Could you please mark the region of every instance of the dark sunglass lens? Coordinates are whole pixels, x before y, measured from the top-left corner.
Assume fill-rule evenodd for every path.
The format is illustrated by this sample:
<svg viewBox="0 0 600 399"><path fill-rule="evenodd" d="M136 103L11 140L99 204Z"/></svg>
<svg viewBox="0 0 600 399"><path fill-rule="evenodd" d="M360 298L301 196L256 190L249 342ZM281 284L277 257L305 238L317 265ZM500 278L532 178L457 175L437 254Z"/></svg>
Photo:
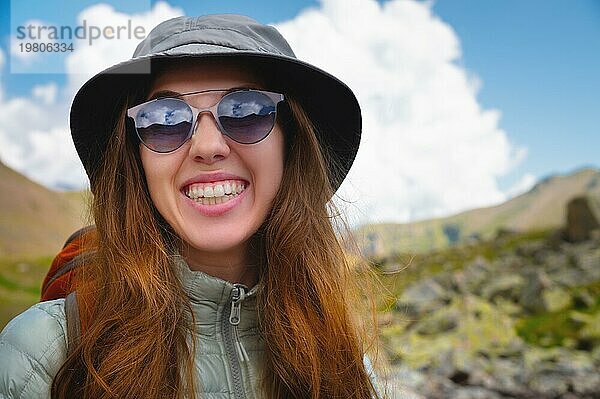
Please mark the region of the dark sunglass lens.
<svg viewBox="0 0 600 399"><path fill-rule="evenodd" d="M228 136L241 143L251 144L259 141L266 137L274 126L276 114L276 105L273 100L263 93L255 91L240 91L226 95L219 104L217 111L220 123Z"/></svg>
<svg viewBox="0 0 600 399"><path fill-rule="evenodd" d="M187 139L190 132L193 118L192 112L189 106L183 101L176 99L160 99L149 103L142 109L138 113L135 119L136 130L141 141L149 148L157 152L170 152L180 147Z"/></svg>

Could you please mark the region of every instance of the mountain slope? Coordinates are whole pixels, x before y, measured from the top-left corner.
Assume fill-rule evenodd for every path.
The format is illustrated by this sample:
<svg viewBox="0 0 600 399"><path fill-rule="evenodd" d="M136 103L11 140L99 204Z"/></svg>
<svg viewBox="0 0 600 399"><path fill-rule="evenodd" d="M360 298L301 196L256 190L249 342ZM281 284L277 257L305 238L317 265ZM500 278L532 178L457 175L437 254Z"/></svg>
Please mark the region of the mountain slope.
<svg viewBox="0 0 600 399"><path fill-rule="evenodd" d="M0 162L0 257L31 257L51 255L59 250L68 236L76 229L86 224L84 220L84 199L85 193L63 193L52 191L28 179Z"/></svg>
<svg viewBox="0 0 600 399"><path fill-rule="evenodd" d="M500 205L472 210L448 217L405 224L374 224L362 226L354 231L359 242L368 254L383 255L395 252L424 252L435 249L441 249L453 244L464 243L476 238L484 239L493 237L499 229L522 231L542 230L561 227L564 223L566 216L565 211L567 202L575 196L586 195L600 198L600 171L592 168L584 168L567 175L554 175L542 180L528 192L518 196Z"/></svg>

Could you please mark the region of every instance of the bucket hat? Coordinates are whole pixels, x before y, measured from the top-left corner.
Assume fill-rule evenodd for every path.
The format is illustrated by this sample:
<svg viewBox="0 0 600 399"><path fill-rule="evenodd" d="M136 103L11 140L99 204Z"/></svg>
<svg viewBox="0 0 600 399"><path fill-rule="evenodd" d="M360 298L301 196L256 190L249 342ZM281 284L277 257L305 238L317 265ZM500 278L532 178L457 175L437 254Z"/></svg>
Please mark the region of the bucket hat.
<svg viewBox="0 0 600 399"><path fill-rule="evenodd" d="M319 143L333 159L326 159L330 181L336 192L350 169L359 147L361 134L361 112L357 99L349 87L337 78L317 67L298 59L285 39L274 27L262 24L246 16L231 14L220 14L195 17L182 16L164 21L155 27L137 47L131 59L112 66L98 73L83 84L74 97L70 113L70 126L73 142L93 188L95 175L101 165L111 132L116 123L127 94L140 83L142 78L148 78L153 63L184 58L205 59L211 58L244 59L276 72L280 81L284 82L283 91L291 89L316 127Z"/></svg>

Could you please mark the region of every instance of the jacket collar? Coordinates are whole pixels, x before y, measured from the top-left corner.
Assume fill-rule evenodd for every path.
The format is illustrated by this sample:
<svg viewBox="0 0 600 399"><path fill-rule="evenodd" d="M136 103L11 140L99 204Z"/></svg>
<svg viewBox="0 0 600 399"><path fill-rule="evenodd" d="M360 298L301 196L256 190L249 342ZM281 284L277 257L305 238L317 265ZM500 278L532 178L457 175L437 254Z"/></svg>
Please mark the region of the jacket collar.
<svg viewBox="0 0 600 399"><path fill-rule="evenodd" d="M229 319L232 300L238 285L200 271L191 270L182 256L176 255L173 259L173 264L185 291L190 299L198 323L202 325L208 325L222 322L224 317ZM245 297L240 302L240 323L238 327L241 330L255 329L257 325L257 318L256 297L262 286L261 281L252 287L246 287Z"/></svg>

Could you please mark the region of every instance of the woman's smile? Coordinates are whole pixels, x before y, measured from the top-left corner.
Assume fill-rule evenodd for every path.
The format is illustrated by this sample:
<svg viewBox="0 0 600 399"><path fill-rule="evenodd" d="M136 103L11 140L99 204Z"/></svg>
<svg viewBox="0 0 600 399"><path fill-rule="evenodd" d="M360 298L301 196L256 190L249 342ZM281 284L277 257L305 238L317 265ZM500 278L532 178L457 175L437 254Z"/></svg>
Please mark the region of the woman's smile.
<svg viewBox="0 0 600 399"><path fill-rule="evenodd" d="M246 183L238 181L226 181L212 184L196 184L186 187L184 195L190 202L192 206L205 216L220 216L231 211L243 201L246 191Z"/></svg>

